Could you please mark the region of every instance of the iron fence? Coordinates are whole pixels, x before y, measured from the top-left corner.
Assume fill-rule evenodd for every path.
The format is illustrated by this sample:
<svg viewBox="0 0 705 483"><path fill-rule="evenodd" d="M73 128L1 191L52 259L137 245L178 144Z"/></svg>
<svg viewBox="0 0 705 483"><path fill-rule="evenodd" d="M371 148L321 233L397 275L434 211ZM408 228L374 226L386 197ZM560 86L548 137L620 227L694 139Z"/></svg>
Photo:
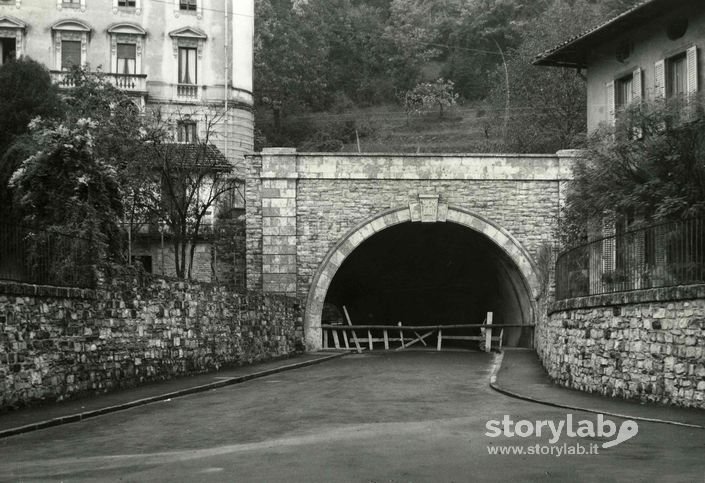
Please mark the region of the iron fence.
<svg viewBox="0 0 705 483"><path fill-rule="evenodd" d="M231 220L218 223L207 223L200 226L198 238L195 242L189 235L179 242L179 250L175 250L175 236L168 227L148 223L122 224L121 251L124 259L134 266L138 265L148 273L160 276L174 277L178 276L176 266L178 253L179 263L183 263L184 276L188 276L190 267L190 278L198 281L230 284L237 288L244 288L244 266L245 262L244 241L244 217L241 222ZM181 245L185 246L185 256L182 261ZM193 260L191 259L190 250L194 244Z"/></svg>
<svg viewBox="0 0 705 483"><path fill-rule="evenodd" d="M559 255L556 262L556 298L560 299L608 293L705 282L705 218L691 218L627 231L592 241L569 250Z"/></svg>
<svg viewBox="0 0 705 483"><path fill-rule="evenodd" d="M51 231L37 229L25 226L4 223L0 223L0 280L5 280L46 285L89 288L95 287L95 258L88 240Z"/></svg>

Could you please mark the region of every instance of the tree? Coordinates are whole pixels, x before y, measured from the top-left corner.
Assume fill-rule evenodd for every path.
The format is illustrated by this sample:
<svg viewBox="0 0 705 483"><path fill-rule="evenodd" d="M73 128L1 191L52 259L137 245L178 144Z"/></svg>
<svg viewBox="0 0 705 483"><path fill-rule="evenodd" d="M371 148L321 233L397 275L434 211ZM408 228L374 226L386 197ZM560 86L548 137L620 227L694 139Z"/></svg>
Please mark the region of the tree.
<svg viewBox="0 0 705 483"><path fill-rule="evenodd" d="M574 179L570 184L564 216L564 239L568 244L584 240L587 235L585 230L590 220L601 219L606 212L645 222L673 220L705 213L705 118L702 114L705 110L702 102L692 98L684 105L681 100L670 101L658 100L632 106L620 115L616 129L605 126L590 137L587 151L575 166Z"/></svg>
<svg viewBox="0 0 705 483"><path fill-rule="evenodd" d="M0 111L4 113L0 120L0 208L0 212L6 220L11 214L13 206L13 197L8 185L9 179L25 158L35 150L30 137L26 136L29 123L34 117L55 118L61 111L61 102L48 72L44 66L29 58L22 58L16 61L5 63L0 68Z"/></svg>
<svg viewBox="0 0 705 483"><path fill-rule="evenodd" d="M225 157L211 142L215 127L224 115L223 111L212 114L205 112L200 115L205 125L204 135L190 143L177 142L171 126L187 121L186 117L178 112L174 118L164 118L158 113L152 115L141 136L142 143L141 152L136 162L129 163L123 168L129 202L138 224L152 224L165 223L169 230L174 251L174 268L177 277L191 279L194 256L197 244L202 241L205 220L227 193L234 191L237 180L232 177L232 167Z"/></svg>
<svg viewBox="0 0 705 483"><path fill-rule="evenodd" d="M35 142L41 149L25 160L12 176L10 186L14 188L17 202L26 224L46 230L89 240L91 253L96 261L117 253L119 246L116 242L119 238L119 221L122 214L122 203L117 173L114 167L95 155L94 140L95 120L81 119L73 124L37 119L30 124L31 134Z"/></svg>
<svg viewBox="0 0 705 483"><path fill-rule="evenodd" d="M571 3L564 0L554 0L541 15L529 19L523 26L521 44L507 52L505 65L498 66L492 76L493 86L489 98L493 114L491 122L496 132L502 132L504 150L516 152L554 152L560 149L580 147L584 145L586 128L586 87L584 78L576 70L534 66L532 62L538 54L583 31L587 25L596 25L606 16L602 6L585 0L577 0Z"/></svg>
<svg viewBox="0 0 705 483"><path fill-rule="evenodd" d="M459 96L454 90L454 85L452 81L446 80L440 78L433 82L420 83L412 89L406 92L403 98L404 106L408 115L413 114L420 114L431 110L437 108L439 109L439 117L443 118L444 107L449 107L455 105Z"/></svg>

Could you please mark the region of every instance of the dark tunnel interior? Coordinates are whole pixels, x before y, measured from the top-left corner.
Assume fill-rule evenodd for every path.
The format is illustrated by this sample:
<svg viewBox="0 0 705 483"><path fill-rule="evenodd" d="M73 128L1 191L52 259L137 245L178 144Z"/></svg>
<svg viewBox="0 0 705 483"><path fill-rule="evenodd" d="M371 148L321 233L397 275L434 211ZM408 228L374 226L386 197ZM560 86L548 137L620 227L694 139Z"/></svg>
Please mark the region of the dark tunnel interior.
<svg viewBox="0 0 705 483"><path fill-rule="evenodd" d="M325 301L322 320L323 324L344 322L342 308L347 307L353 325L417 325L479 324L483 322L487 312L493 312L493 324L531 324L530 298L518 268L500 248L484 235L461 225L450 223L403 223L377 233L362 243L343 263L332 280ZM529 346L531 333L527 329L505 328L503 343L510 346ZM480 329L462 329L458 334L477 335ZM472 346L471 342L457 341L456 345Z"/></svg>

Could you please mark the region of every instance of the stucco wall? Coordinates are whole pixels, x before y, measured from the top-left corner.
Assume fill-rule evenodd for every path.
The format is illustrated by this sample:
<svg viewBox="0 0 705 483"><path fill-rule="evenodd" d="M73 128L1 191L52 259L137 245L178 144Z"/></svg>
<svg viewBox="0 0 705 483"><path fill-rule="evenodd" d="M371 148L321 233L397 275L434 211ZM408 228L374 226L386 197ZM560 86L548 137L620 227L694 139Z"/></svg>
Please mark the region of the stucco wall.
<svg viewBox="0 0 705 483"><path fill-rule="evenodd" d="M705 9L700 2L693 2L690 6L644 23L637 28L622 32L618 37L594 50L589 57L587 75L588 131L594 131L600 123L608 120L609 107L607 103L606 83L630 74L637 68L641 68L643 72L643 90L646 98L654 98L654 64L658 61L681 53L694 45L698 47L699 80L700 92L705 86L705 53ZM683 37L671 41L666 34L666 27L675 17L687 17L689 26ZM616 57L617 46L625 40L633 44L633 53L623 62L618 61Z"/></svg>
<svg viewBox="0 0 705 483"><path fill-rule="evenodd" d="M679 287L637 291L564 300L553 304L549 309L547 317L536 326L535 341L537 352L550 376L559 384L584 391L625 398L690 407L705 408L705 285Z"/></svg>

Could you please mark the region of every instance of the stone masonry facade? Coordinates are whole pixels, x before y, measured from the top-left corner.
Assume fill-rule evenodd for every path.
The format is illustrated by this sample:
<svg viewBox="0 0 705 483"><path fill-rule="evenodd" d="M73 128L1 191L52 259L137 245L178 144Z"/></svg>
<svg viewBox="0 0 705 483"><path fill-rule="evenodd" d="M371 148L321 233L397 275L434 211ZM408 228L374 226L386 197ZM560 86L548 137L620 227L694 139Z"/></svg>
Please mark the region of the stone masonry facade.
<svg viewBox="0 0 705 483"><path fill-rule="evenodd" d="M423 195L437 195L443 204L457 206L493 221L513 235L530 254L535 255L541 246L551 241L558 215L563 183L568 179L573 158L570 152L560 155L392 155L356 154L301 154L292 149L272 147L248 160L247 201L247 288L263 288L265 292L284 293L306 299L314 275L328 252L354 227L376 215L391 209L408 206Z"/></svg>
<svg viewBox="0 0 705 483"><path fill-rule="evenodd" d="M339 245L352 236L358 244L359 234L353 235L354 230L386 213L386 217L371 225L372 231L378 223L380 230L390 225L384 221L390 217L400 222L414 221L413 208L440 210L433 222L458 222L458 216L486 222L482 231L471 224L466 225L492 238L491 232L497 234L496 243L503 248L503 239L516 249L515 261L521 258L529 265L524 272L533 272L532 261L543 245L552 243L566 182L571 176L575 152L564 151L554 155L419 155L298 153L291 148L270 148L248 158L248 173L246 187L247 285L249 289L261 289L266 293L279 293L297 297L305 307L305 328L310 322L312 312L320 312L321 295L312 289L317 276L331 278L332 270L341 263ZM309 348L315 348L310 342L318 338L314 332L306 337Z"/></svg>
<svg viewBox="0 0 705 483"><path fill-rule="evenodd" d="M705 409L705 285L663 288L564 300L553 304L546 319L541 321L536 328L536 349L551 378L562 385L584 391L631 399Z"/></svg>
<svg viewBox="0 0 705 483"><path fill-rule="evenodd" d="M177 376L216 370L221 367L287 356L301 349L301 316L298 304L292 298L271 294L239 294L219 285L121 275L96 290L71 289L0 282L0 410L45 401L56 401L82 394L97 393Z"/></svg>

